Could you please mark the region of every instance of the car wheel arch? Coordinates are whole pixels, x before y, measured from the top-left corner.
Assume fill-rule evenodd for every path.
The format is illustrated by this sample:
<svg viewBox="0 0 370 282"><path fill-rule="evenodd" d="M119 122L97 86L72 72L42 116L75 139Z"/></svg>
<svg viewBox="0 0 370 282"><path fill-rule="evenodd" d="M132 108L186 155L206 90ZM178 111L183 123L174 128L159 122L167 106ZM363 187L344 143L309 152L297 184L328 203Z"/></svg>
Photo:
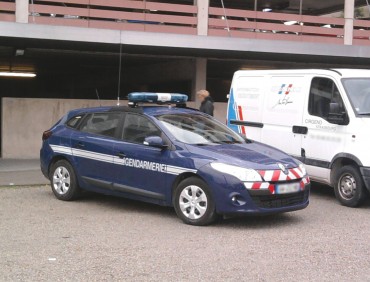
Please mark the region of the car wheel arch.
<svg viewBox="0 0 370 282"><path fill-rule="evenodd" d="M50 162L48 168L48 175L50 175L50 170L55 163L61 160L65 160L69 162L72 166L73 168L73 166L70 160L66 157L62 155L57 155L53 157Z"/></svg>
<svg viewBox="0 0 370 282"><path fill-rule="evenodd" d="M173 203L174 192L177 186L184 180L191 177L196 177L207 183L202 177L195 173L190 172L186 172L177 176L175 180L173 182L171 188L171 201L172 205Z"/></svg>

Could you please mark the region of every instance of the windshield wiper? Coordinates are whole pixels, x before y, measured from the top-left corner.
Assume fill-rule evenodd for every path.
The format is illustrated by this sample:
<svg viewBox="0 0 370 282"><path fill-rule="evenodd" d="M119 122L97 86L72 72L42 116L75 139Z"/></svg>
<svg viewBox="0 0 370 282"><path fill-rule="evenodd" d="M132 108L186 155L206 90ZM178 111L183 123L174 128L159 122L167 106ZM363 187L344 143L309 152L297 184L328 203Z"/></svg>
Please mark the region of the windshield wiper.
<svg viewBox="0 0 370 282"><path fill-rule="evenodd" d="M207 146L211 144L212 143L196 143L191 145L200 146Z"/></svg>
<svg viewBox="0 0 370 282"><path fill-rule="evenodd" d="M363 115L367 116L370 115L370 112L365 112L363 113L359 113L359 115Z"/></svg>
<svg viewBox="0 0 370 282"><path fill-rule="evenodd" d="M202 146L208 146L213 145L226 144L222 142L217 142L211 141L213 142L203 143L196 143L191 145Z"/></svg>
<svg viewBox="0 0 370 282"><path fill-rule="evenodd" d="M234 141L229 140L226 140L222 141L215 142L213 143L222 144L241 144L242 142L234 140Z"/></svg>
<svg viewBox="0 0 370 282"><path fill-rule="evenodd" d="M239 141L235 141L226 140L222 141L212 141L208 143L196 143L191 145L201 146L205 146L219 144L241 144L243 143ZM247 140L246 142L248 143Z"/></svg>

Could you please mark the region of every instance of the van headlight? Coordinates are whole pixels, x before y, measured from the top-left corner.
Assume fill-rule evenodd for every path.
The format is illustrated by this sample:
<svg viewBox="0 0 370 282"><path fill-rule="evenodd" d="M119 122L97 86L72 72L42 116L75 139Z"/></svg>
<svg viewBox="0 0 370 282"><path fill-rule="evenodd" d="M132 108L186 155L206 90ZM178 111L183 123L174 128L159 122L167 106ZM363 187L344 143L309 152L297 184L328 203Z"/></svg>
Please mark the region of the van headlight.
<svg viewBox="0 0 370 282"><path fill-rule="evenodd" d="M303 163L301 163L300 162L299 167L302 172L303 176L306 176L307 174L306 168L305 167Z"/></svg>
<svg viewBox="0 0 370 282"><path fill-rule="evenodd" d="M262 180L261 176L260 175L256 170L252 169L248 169L231 165L220 163L215 162L210 164L212 168L222 173L228 174L233 176L239 179L240 181L245 182L261 182Z"/></svg>

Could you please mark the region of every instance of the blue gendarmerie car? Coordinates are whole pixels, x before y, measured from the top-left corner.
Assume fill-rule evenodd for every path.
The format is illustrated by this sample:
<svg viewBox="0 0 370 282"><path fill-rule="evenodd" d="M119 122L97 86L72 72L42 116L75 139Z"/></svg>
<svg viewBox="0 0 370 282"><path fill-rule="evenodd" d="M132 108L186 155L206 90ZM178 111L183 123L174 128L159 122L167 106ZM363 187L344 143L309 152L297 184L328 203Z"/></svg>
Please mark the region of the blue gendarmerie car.
<svg viewBox="0 0 370 282"><path fill-rule="evenodd" d="M279 213L303 209L309 204L310 181L302 164L281 151L266 145L246 139L213 118L196 110L186 107L187 96L182 94L130 93L128 107L115 106L111 107L85 108L70 111L56 125L43 133L43 141L40 155L42 172L51 182L51 188L58 199L67 201L75 199L85 190L134 199L167 206L174 206L177 215L186 223L196 225L205 225L214 221L218 215L259 214ZM144 103L157 103L163 105L140 106Z"/></svg>

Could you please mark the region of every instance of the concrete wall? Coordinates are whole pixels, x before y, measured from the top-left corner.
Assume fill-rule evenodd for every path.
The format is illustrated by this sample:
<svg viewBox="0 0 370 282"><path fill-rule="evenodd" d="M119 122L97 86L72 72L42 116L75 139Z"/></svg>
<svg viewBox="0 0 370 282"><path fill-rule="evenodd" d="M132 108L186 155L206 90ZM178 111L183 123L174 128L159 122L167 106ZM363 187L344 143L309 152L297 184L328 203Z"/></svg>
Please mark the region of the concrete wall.
<svg viewBox="0 0 370 282"><path fill-rule="evenodd" d="M16 158L20 159L33 158L38 158L42 140L41 142L42 133L48 129L62 117L67 111L78 108L89 107L112 105L116 105L116 101L106 100L99 101L95 100L57 99L12 98L2 98L2 130L1 134L2 142L2 158ZM215 110L216 118L224 123L226 119L226 103L215 103ZM187 106L194 107L195 102L189 102ZM121 101L121 105L125 105L127 101Z"/></svg>

